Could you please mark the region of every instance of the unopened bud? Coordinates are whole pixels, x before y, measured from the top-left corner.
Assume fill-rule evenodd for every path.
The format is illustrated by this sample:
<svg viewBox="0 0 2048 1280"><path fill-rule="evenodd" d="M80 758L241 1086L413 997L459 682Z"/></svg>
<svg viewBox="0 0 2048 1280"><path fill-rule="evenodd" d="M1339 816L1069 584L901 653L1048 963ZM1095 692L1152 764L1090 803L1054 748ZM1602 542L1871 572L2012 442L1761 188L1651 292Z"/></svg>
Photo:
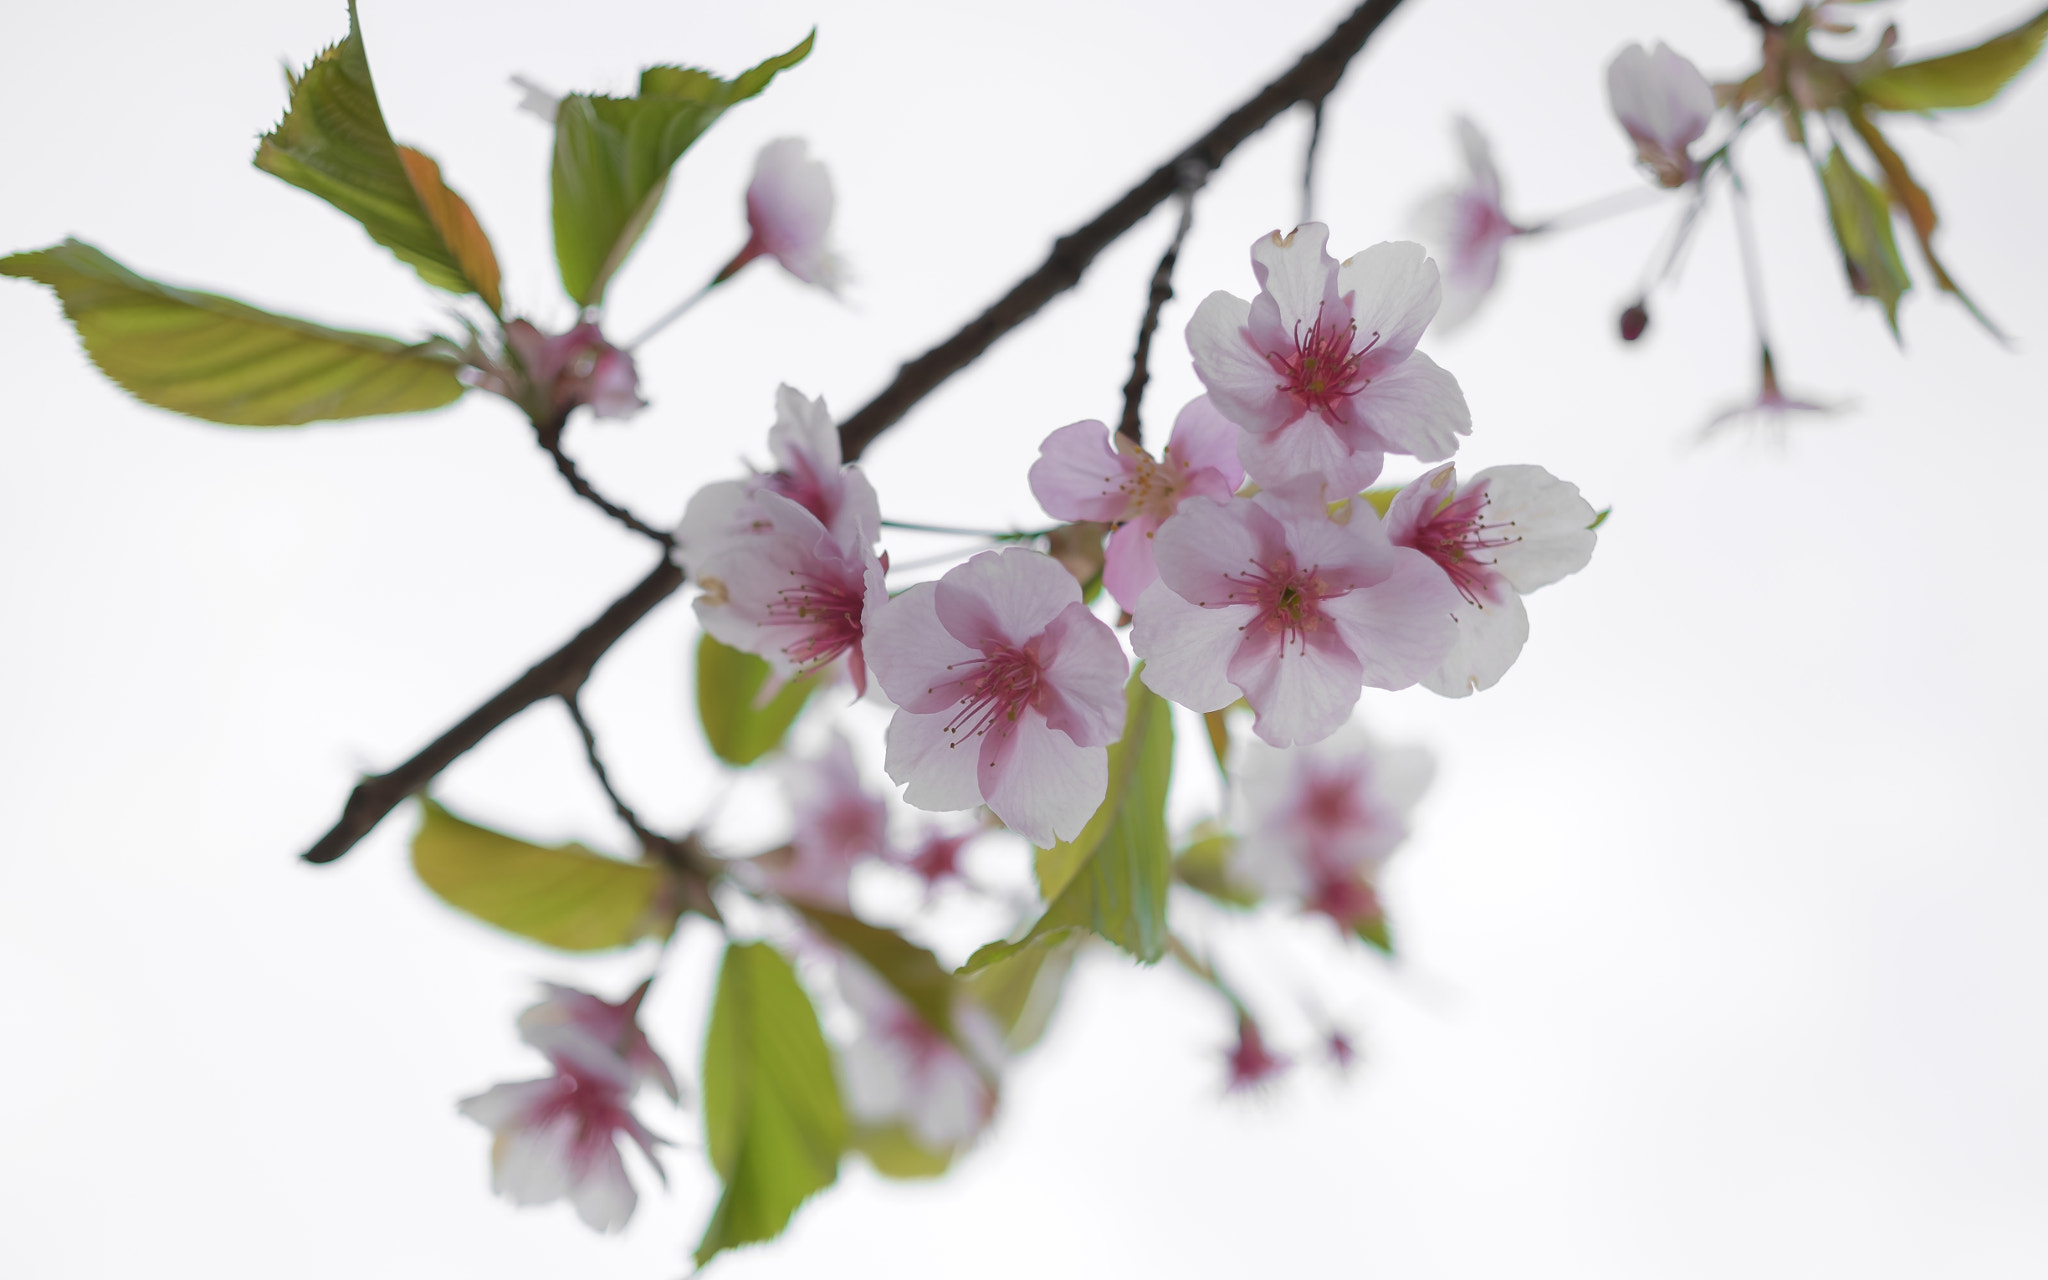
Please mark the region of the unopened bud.
<svg viewBox="0 0 2048 1280"><path fill-rule="evenodd" d="M1650 316L1644 301L1638 301L1624 310L1619 317L1620 336L1626 342L1635 342L1644 334L1650 322Z"/></svg>

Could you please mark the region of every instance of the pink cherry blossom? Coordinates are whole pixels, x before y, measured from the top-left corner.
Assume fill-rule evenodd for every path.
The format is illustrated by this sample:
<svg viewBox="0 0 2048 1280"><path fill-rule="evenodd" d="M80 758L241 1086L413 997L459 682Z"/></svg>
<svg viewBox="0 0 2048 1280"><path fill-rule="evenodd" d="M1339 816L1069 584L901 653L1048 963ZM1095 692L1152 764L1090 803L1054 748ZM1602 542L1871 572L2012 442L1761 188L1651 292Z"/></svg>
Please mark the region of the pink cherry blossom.
<svg viewBox="0 0 2048 1280"><path fill-rule="evenodd" d="M1318 474L1336 491L1358 491L1377 477L1386 452L1407 453L1428 461L1448 457L1470 428L1470 414L1455 379L1414 348L1440 304L1438 268L1417 244L1385 242L1338 264L1325 250L1328 228L1308 222L1285 236L1276 231L1254 243L1250 256L1262 291L1250 302L1219 291L1202 300L1187 328L1187 338L1197 372L1218 411L1245 430L1238 447L1246 471L1264 487Z"/></svg>
<svg viewBox="0 0 2048 1280"><path fill-rule="evenodd" d="M668 1065L652 1047L637 1021L637 1014L651 983L651 978L638 986L625 1001L615 1004L578 989L550 983L543 985L548 997L524 1011L516 1022L523 1041L551 1057L582 1057L610 1055L627 1071L632 1087L644 1082L654 1082L672 1101L680 1101L680 1089Z"/></svg>
<svg viewBox="0 0 2048 1280"><path fill-rule="evenodd" d="M1255 711L1254 732L1276 747L1324 739L1347 718L1364 685L1395 690L1413 684L1438 666L1457 637L1451 614L1460 597L1422 553L1393 546L1369 512L1339 524L1318 496L1297 486L1229 502L1191 501L1161 527L1154 541L1160 579L1140 599L1131 638L1147 685L1162 696L1204 713L1225 707L1242 695Z"/></svg>
<svg viewBox="0 0 2048 1280"><path fill-rule="evenodd" d="M1637 147L1638 160L1660 185L1669 188L1681 187L1698 175L1699 166L1689 153L1690 146L1705 134L1716 108L1713 88L1693 64L1660 41L1653 51L1636 45L1624 48L1609 65L1607 76L1610 103L1614 114Z"/></svg>
<svg viewBox="0 0 2048 1280"><path fill-rule="evenodd" d="M1374 882L1378 869L1409 834L1409 814L1430 782L1434 765L1428 753L1417 747L1393 748L1378 745L1352 722L1321 743L1282 751L1256 742L1247 744L1237 775L1244 808L1243 836L1232 849L1231 877L1272 897L1330 917L1346 930L1383 918Z"/></svg>
<svg viewBox="0 0 2048 1280"><path fill-rule="evenodd" d="M883 689L899 708L888 727L885 767L912 805L929 810L961 809L984 803L1010 828L1040 847L1075 837L1108 790L1106 747L1122 735L1128 662L1112 630L1085 608L1077 581L1056 561L1040 552L1010 548L980 553L933 583L918 584L891 600L868 622L866 659Z"/></svg>
<svg viewBox="0 0 2048 1280"><path fill-rule="evenodd" d="M1470 119L1458 117L1454 126L1468 173L1463 182L1426 199L1417 214L1425 239L1446 253L1443 275L1443 305L1435 317L1440 328L1448 330L1470 318L1496 285L1505 242L1528 231L1515 223L1504 207L1501 181L1486 139Z"/></svg>
<svg viewBox="0 0 2048 1280"><path fill-rule="evenodd" d="M1226 1056L1228 1076L1226 1089L1232 1092L1252 1091L1265 1086L1285 1071L1291 1064L1289 1059L1268 1049L1258 1026L1248 1013L1238 1013L1238 1040Z"/></svg>
<svg viewBox="0 0 2048 1280"><path fill-rule="evenodd" d="M922 879L928 891L949 878L963 878L959 862L962 849L981 834L981 828L971 828L961 831L947 831L938 827L923 831L915 844L892 855L893 860Z"/></svg>
<svg viewBox="0 0 2048 1280"><path fill-rule="evenodd" d="M889 849L887 800L866 788L845 738L835 734L822 754L810 759L793 761L785 767L782 781L793 806L795 821L789 860L770 874L776 892L811 903L844 911L848 908L850 877L854 865L864 859L885 857Z"/></svg>
<svg viewBox="0 0 2048 1280"><path fill-rule="evenodd" d="M842 266L827 244L834 203L833 184L823 163L809 158L805 141L797 138L782 138L767 143L758 154L745 201L752 235L738 256L718 274L723 281L758 256L772 256L796 279L836 293L842 277Z"/></svg>
<svg viewBox="0 0 2048 1280"><path fill-rule="evenodd" d="M750 496L750 505L767 519L768 529L755 535L728 539L710 553L693 558L692 569L703 592L692 605L704 630L725 645L761 656L782 676L814 671L844 655L857 693L865 693L866 673L861 647L865 624L887 600L882 560L866 545L843 545L808 509L765 486Z"/></svg>
<svg viewBox="0 0 2048 1280"><path fill-rule="evenodd" d="M1188 499L1197 495L1226 501L1244 481L1244 471L1237 454L1238 429L1203 395L1181 409L1159 461L1123 434L1112 437L1107 425L1095 420L1079 421L1050 434L1028 474L1033 493L1047 513L1061 520L1102 522L1118 526L1107 543L1102 583L1125 611L1132 611L1141 592L1157 578L1151 544L1156 529Z"/></svg>
<svg viewBox="0 0 2048 1280"><path fill-rule="evenodd" d="M637 373L631 354L608 343L595 323L582 322L561 335L549 336L524 319L515 319L505 326L506 359L492 362L477 379L480 386L514 401L536 418L564 417L579 405L588 405L598 418L624 419L646 406L637 389Z"/></svg>
<svg viewBox="0 0 2048 1280"><path fill-rule="evenodd" d="M588 1046L566 1040L563 1051L553 1054L557 1073L547 1079L499 1084L460 1103L461 1113L493 1130L492 1189L522 1207L568 1197L587 1226L602 1232L618 1231L630 1218L638 1201L617 1144L621 1135L633 1140L659 1174L663 1172L653 1146L658 1141L628 1109L634 1078L616 1055L586 1051Z"/></svg>
<svg viewBox="0 0 2048 1280"><path fill-rule="evenodd" d="M1521 465L1487 468L1459 487L1454 465L1445 465L1406 485L1391 503L1384 524L1392 542L1424 553L1457 590L1457 641L1437 669L1421 682L1443 696L1460 697L1495 684L1518 657L1528 635L1528 618L1521 596L1584 568L1597 540L1590 527L1597 515L1572 484L1557 479L1538 466Z"/></svg>
<svg viewBox="0 0 2048 1280"><path fill-rule="evenodd" d="M997 1100L995 1083L1005 1056L1000 1030L984 1010L967 997L958 998L951 1007L952 1039L934 1028L859 962L847 959L838 970L839 991L861 1020L861 1032L840 1056L847 1105L858 1120L869 1125L903 1124L923 1147L936 1152L952 1151L971 1142L992 1120Z"/></svg>
<svg viewBox="0 0 2048 1280"><path fill-rule="evenodd" d="M1332 1064L1340 1073L1347 1072L1357 1062L1358 1050L1348 1035L1340 1029L1332 1029L1325 1036L1325 1048Z"/></svg>
<svg viewBox="0 0 2048 1280"><path fill-rule="evenodd" d="M685 567L694 575L699 562L729 548L730 544L770 531L773 523L755 497L762 492L777 493L804 508L844 547L872 547L879 535L880 517L877 496L857 465L843 465L836 425L823 399L809 399L785 384L777 389L777 417L767 439L776 470L704 486L691 498L678 531L679 548Z"/></svg>

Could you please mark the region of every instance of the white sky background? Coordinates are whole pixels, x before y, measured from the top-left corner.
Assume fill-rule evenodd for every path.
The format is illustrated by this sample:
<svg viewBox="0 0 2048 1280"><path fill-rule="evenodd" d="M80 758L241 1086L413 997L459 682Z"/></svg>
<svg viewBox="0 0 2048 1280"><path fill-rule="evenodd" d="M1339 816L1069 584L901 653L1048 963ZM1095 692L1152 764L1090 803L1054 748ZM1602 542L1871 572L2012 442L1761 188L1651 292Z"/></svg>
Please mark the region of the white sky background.
<svg viewBox="0 0 2048 1280"><path fill-rule="evenodd" d="M1691 448L1695 426L1751 389L1753 361L1725 204L1637 349L1611 328L1673 206L1512 250L1502 295L1465 331L1423 345L1462 380L1476 417L1461 463L1540 462L1616 510L1589 570L1536 597L1532 643L1500 688L1464 702L1368 692L1362 711L1384 735L1428 741L1443 767L1388 890L1409 961L1398 973L1332 946L1240 939L1276 1006L1305 985L1363 1036L1369 1060L1346 1084L1311 1066L1261 1100L1219 1097L1226 1020L1180 976L1103 956L1085 968L1047 1045L1015 1072L998 1132L943 1183L884 1184L855 1159L782 1241L719 1262L729 1277L1167 1275L2032 1277L2048 1272L2048 1031L2043 1031L2040 534L2027 487L2048 462L2038 345L2048 330L2048 252L2040 236L2048 88L2037 69L1998 107L1896 134L1941 209L1949 265L2019 341L2006 352L1931 290L1908 296L1905 353L1844 289L1813 184L1766 126L1740 152L1757 194L1781 368L1792 390L1860 402L1843 418ZM684 1146L622 1240L592 1237L563 1206L520 1212L487 1194L486 1133L453 1112L457 1096L538 1072L510 1022L543 976L623 991L647 957L556 958L455 917L409 878L402 813L333 868L293 860L333 817L356 770L394 764L573 631L652 563L646 545L571 498L509 407L479 394L438 415L265 433L206 427L136 405L89 368L46 289L7 281L0 294L8 456L1 473L0 954L13 984L0 1071L0 1270L10 1275L673 1276L714 1200L695 1113L647 1112ZM1044 0L1035 5L365 3L365 34L393 132L433 153L496 240L513 308L563 323L546 228L547 129L512 109L511 71L563 88L628 90L640 64L684 60L731 73L821 27L814 58L725 120L681 162L664 211L613 292L614 325L631 333L732 253L746 172L762 141L801 133L833 167L856 289L845 307L757 266L644 353L649 412L627 427L576 425L568 442L603 488L663 518L761 444L779 380L848 410L1039 260L1048 245L1324 35L1341 5ZM343 324L413 333L437 322L436 298L347 219L247 164L284 100L278 60L300 63L345 30L340 0L14 7L0 45L0 248L33 248L77 233L143 273ZM1604 101L1603 66L1623 41L1665 37L1715 75L1749 57L1751 34L1726 0L1555 5L1413 0L1374 40L1328 108L1318 203L1340 255L1407 232L1412 202L1455 171L1448 117L1468 109L1493 137L1515 210L1532 218L1638 182ZM889 516L1030 525L1024 470L1047 430L1116 411L1145 280L1171 227L1163 210L1099 263L1085 285L924 404L869 455ZM612 654L588 695L622 785L648 813L681 828L723 787L685 714L689 612L678 598ZM1302 118L1288 118L1236 154L1201 199L1146 403L1155 440L1195 385L1179 335L1194 301L1214 288L1250 295L1249 241L1296 218ZM557 708L525 715L445 776L448 802L508 829L624 847ZM655 1038L693 1079L711 939L693 928L649 1016ZM1945 48L2018 17L2020 0L1887 5L1920 48ZM1282 1047L1308 1050L1308 1025L1275 1015Z"/></svg>

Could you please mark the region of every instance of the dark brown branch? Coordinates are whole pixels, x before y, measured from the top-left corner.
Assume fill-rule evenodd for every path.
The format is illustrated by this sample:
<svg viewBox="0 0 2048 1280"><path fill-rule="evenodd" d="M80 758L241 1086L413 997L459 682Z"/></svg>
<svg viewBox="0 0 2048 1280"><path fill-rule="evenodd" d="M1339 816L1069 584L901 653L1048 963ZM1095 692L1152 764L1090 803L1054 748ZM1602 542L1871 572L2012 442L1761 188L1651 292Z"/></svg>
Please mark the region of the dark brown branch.
<svg viewBox="0 0 2048 1280"><path fill-rule="evenodd" d="M1058 240L1043 264L953 336L902 366L893 382L840 425L842 452L849 461L939 385L984 353L1002 336L1022 324L1053 298L1076 285L1096 256L1182 187L1185 168L1193 164L1203 175L1218 168L1237 147L1293 105L1325 99L1366 42L1402 0L1366 0L1288 71L1229 114L1202 137L1163 164L1093 220Z"/></svg>
<svg viewBox="0 0 2048 1280"><path fill-rule="evenodd" d="M1768 31L1776 25L1768 17L1758 0L1735 0L1749 21L1761 29Z"/></svg>
<svg viewBox="0 0 2048 1280"><path fill-rule="evenodd" d="M666 558L651 573L566 644L541 661L406 762L385 773L367 777L354 788L336 825L302 856L309 862L324 863L341 857L407 797L421 790L453 761L526 708L547 698L580 688L601 656L623 635L683 584L682 569Z"/></svg>
<svg viewBox="0 0 2048 1280"><path fill-rule="evenodd" d="M614 786L599 751L595 734L582 711L578 690L570 689L558 695L568 712L583 742L588 765L621 821L626 824L645 849L651 850L670 843L645 826L634 810L624 800Z"/></svg>
<svg viewBox="0 0 2048 1280"><path fill-rule="evenodd" d="M674 551L676 544L674 536L665 530L649 525L629 510L603 497L582 475L574 462L561 448L561 437L567 420L566 415L547 421L534 421L534 426L538 443L552 458L558 470L574 492L626 527L656 542L667 551Z"/></svg>
<svg viewBox="0 0 2048 1280"><path fill-rule="evenodd" d="M1191 226L1194 193L1191 189L1183 192L1178 223L1173 239L1162 256L1152 277L1146 310L1141 321L1133 357L1132 373L1123 390L1124 406L1118 433L1136 444L1143 444L1140 411L1144 390L1149 379L1149 358L1151 343L1157 328L1163 307L1173 296L1171 281L1178 255Z"/></svg>

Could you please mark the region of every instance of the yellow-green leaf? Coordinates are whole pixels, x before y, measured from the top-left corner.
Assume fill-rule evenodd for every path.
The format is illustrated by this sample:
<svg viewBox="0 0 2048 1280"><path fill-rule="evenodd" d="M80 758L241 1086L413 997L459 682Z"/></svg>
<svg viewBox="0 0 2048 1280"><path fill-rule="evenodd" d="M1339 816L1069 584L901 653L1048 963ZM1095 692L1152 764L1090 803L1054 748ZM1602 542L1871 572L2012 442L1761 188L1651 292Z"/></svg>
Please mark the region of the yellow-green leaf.
<svg viewBox="0 0 2048 1280"><path fill-rule="evenodd" d="M1855 86L1858 95L1870 105L1886 110L1921 112L1972 107L1988 103L2039 54L2048 36L2048 9L2014 28L1963 51L1891 67L1864 79Z"/></svg>
<svg viewBox="0 0 2048 1280"><path fill-rule="evenodd" d="M92 360L108 377L144 402L217 423L241 426L281 426L437 408L458 398L466 389L456 376L458 365L441 342L409 345L385 336L335 329L263 311L221 296L172 287L136 275L89 244L68 240L52 248L0 258L0 274L35 280L53 288Z"/></svg>
<svg viewBox="0 0 2048 1280"><path fill-rule="evenodd" d="M567 951L592 951L624 946L648 936L667 936L678 914L666 900L662 870L650 863L629 863L597 854L580 845L541 846L465 821L426 797L420 798L422 821L412 843L412 862L419 879L445 902L479 919L513 933Z"/></svg>
<svg viewBox="0 0 2048 1280"><path fill-rule="evenodd" d="M697 705L701 725L712 751L722 760L736 766L746 766L780 745L790 726L817 685L815 677L801 676L790 679L765 702L761 696L771 671L764 659L725 645L707 634L701 636L696 655Z"/></svg>
<svg viewBox="0 0 2048 1280"><path fill-rule="evenodd" d="M1937 288L1956 296L1971 314L1994 336L2003 340L2003 334L1951 277L1934 249L1933 235L1938 226L1938 216L1929 193L1919 184L1884 134L1860 107L1852 105L1846 113L1854 129L1871 151L1885 175L1886 187L1893 202L1906 215Z"/></svg>
<svg viewBox="0 0 2048 1280"><path fill-rule="evenodd" d="M901 1180L921 1180L935 1178L944 1174L952 1163L954 1152L950 1149L935 1151L924 1146L902 1125L859 1126L852 1132L850 1146L864 1155L877 1172L886 1177Z"/></svg>
<svg viewBox="0 0 2048 1280"><path fill-rule="evenodd" d="M499 270L492 247L468 205L443 183L436 163L418 151L396 145L382 116L359 28L354 0L349 0L349 35L320 54L292 82L286 116L259 144L254 163L262 169L321 198L359 222L371 237L413 268L428 284L457 293L477 293L495 313L501 306Z"/></svg>
<svg viewBox="0 0 2048 1280"><path fill-rule="evenodd" d="M1259 900L1257 892L1234 881L1229 874L1229 862L1237 844L1237 837L1227 833L1217 833L1195 840L1176 857L1173 866L1174 877L1181 883L1226 906L1244 908L1256 905Z"/></svg>
<svg viewBox="0 0 2048 1280"><path fill-rule="evenodd" d="M814 1009L786 960L766 943L729 945L722 963L705 1043L702 1079L707 1152L724 1189L694 1256L699 1268L721 1250L775 1237L806 1198L834 1182L849 1136L832 1064Z"/></svg>
<svg viewBox="0 0 2048 1280"><path fill-rule="evenodd" d="M1878 300L1885 309L1887 321L1896 337L1898 333L1897 312L1900 299L1911 285L1896 244L1888 194L1855 169L1839 147L1834 147L1819 173L1834 230L1852 291Z"/></svg>
<svg viewBox="0 0 2048 1280"><path fill-rule="evenodd" d="M865 923L849 915L793 899L789 904L820 932L856 956L883 981L930 1027L949 1038L953 1037L953 1003L959 993L959 983L928 950L911 942L895 931Z"/></svg>
<svg viewBox="0 0 2048 1280"><path fill-rule="evenodd" d="M1163 810L1171 775L1173 743L1171 705L1151 692L1134 673L1127 688L1127 716L1123 739L1108 749L1108 790L1102 805L1075 840L1037 853L1036 868L1041 894L1050 906L1021 941L989 943L970 958L962 973L972 973L1027 946L1083 929L1104 937L1147 964L1164 954L1170 855Z"/></svg>
<svg viewBox="0 0 2048 1280"><path fill-rule="evenodd" d="M586 307L599 304L609 280L631 251L658 209L671 171L688 147L731 106L760 93L777 73L802 61L811 50L815 31L796 46L729 81L697 69L665 66L643 71L638 94L630 99L571 93L558 103L551 179L555 249L562 282L571 299Z"/></svg>
<svg viewBox="0 0 2048 1280"><path fill-rule="evenodd" d="M966 990L1003 1026L1005 1047L1012 1055L1021 1053L1035 1045L1044 1034L1064 992L1065 984L1083 939L1077 934L1057 940L1034 943L983 967L964 979Z"/></svg>

